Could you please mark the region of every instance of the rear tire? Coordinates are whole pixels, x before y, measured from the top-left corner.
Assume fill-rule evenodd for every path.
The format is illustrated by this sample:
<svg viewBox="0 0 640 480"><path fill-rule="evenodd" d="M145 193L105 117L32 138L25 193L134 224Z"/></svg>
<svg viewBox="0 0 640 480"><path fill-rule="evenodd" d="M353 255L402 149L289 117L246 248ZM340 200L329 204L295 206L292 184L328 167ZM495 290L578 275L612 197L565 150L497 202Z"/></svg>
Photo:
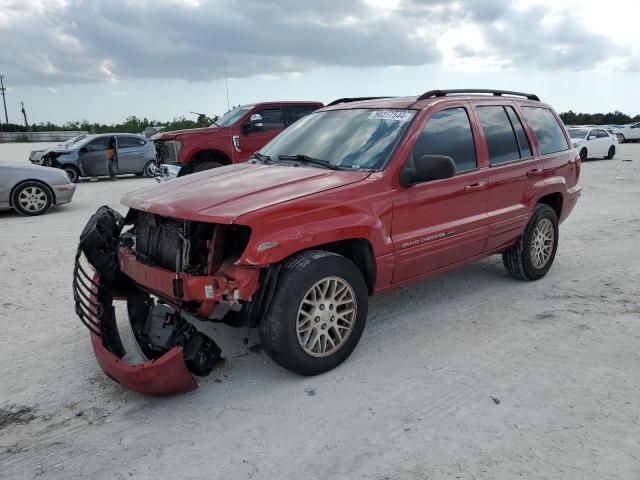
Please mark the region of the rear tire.
<svg viewBox="0 0 640 480"><path fill-rule="evenodd" d="M63 165L61 168L67 175L69 179L72 183L77 183L80 177L80 173L78 169L74 166L70 165Z"/></svg>
<svg viewBox="0 0 640 480"><path fill-rule="evenodd" d="M559 233L557 216L554 210L546 204L536 204L529 222L519 240L511 247L503 253L503 262L506 269L513 277L523 280L533 281L542 278L549 270L554 260L557 249Z"/></svg>
<svg viewBox="0 0 640 480"><path fill-rule="evenodd" d="M280 271L278 282L269 311L262 319L259 329L262 346L271 358L282 367L302 375L316 375L334 368L343 362L356 347L366 323L368 300L367 288L363 276L356 266L347 258L331 252L316 250L310 250L295 255L284 262Z"/></svg>
<svg viewBox="0 0 640 480"><path fill-rule="evenodd" d="M207 161L199 164L194 168L192 173L196 173L202 171L220 167L223 165L219 163L211 161Z"/></svg>
<svg viewBox="0 0 640 480"><path fill-rule="evenodd" d="M588 157L588 153L586 148L583 148L580 152L580 158L581 162L582 162L586 161Z"/></svg>
<svg viewBox="0 0 640 480"><path fill-rule="evenodd" d="M14 209L22 215L29 216L36 216L46 213L51 207L53 203L53 196L48 186L43 183L36 181L27 181L17 186L12 193L11 198L11 203Z"/></svg>
<svg viewBox="0 0 640 480"><path fill-rule="evenodd" d="M615 154L615 146L612 145L609 150L607 156L605 156L605 159L613 159L613 158Z"/></svg>

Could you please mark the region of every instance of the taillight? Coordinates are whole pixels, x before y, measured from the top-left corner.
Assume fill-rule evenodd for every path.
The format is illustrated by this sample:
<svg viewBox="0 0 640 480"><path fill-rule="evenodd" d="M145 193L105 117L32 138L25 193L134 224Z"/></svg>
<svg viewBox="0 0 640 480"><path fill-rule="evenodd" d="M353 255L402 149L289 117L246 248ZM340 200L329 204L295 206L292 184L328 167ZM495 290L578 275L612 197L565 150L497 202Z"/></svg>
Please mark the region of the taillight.
<svg viewBox="0 0 640 480"><path fill-rule="evenodd" d="M580 174L581 168L581 159L579 155L576 158L575 162L576 168L576 183L578 182Z"/></svg>

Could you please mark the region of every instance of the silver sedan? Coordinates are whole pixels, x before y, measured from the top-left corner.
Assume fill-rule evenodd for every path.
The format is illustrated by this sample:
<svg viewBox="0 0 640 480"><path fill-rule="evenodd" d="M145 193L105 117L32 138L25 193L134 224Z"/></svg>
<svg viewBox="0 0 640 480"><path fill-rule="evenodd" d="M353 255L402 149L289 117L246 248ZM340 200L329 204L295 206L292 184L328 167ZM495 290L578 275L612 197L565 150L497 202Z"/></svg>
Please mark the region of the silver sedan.
<svg viewBox="0 0 640 480"><path fill-rule="evenodd" d="M76 189L76 184L72 183L64 171L53 168L38 166L22 166L0 165L0 210L14 209L22 215L33 216L46 213L54 205L62 205L71 201Z"/></svg>

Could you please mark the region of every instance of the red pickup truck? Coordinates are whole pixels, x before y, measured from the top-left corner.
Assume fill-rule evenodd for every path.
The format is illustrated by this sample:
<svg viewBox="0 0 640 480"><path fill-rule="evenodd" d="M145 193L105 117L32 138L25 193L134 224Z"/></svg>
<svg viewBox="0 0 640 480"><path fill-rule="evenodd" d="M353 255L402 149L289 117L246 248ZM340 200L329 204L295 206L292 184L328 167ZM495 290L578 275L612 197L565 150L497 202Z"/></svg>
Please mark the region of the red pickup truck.
<svg viewBox="0 0 640 480"><path fill-rule="evenodd" d="M174 393L196 387L190 372L200 375L210 371L220 352L213 340L195 329L196 320L228 322L258 329L262 347L278 364L299 374L314 375L336 367L352 353L366 324L368 296L429 277L494 254L501 254L507 272L518 279L533 281L544 277L554 262L559 238L559 224L569 216L580 196L580 160L558 115L535 95L495 90L434 90L412 97L334 102L300 120L260 150L247 163L231 165L127 194L122 200L130 209L125 218L105 207L92 218L82 236L76 266L76 279L88 270L84 256L97 272L84 287L74 278L77 313L90 328L97 359L109 376L131 388L153 394ZM125 301L136 342L150 361L133 366L126 363L113 307L114 300Z"/></svg>
<svg viewBox="0 0 640 480"><path fill-rule="evenodd" d="M296 121L323 106L322 103L309 101L291 102L265 102L240 106L231 110L208 128L192 129L158 133L152 139L156 145L157 176L169 178L240 162L247 161L252 154L261 148L283 130Z"/></svg>

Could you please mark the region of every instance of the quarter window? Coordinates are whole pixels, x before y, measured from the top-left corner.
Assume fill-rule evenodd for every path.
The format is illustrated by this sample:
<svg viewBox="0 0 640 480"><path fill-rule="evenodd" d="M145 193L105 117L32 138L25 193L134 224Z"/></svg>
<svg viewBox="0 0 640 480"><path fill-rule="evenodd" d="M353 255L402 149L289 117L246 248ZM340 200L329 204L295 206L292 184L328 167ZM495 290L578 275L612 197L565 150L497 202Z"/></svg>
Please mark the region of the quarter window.
<svg viewBox="0 0 640 480"><path fill-rule="evenodd" d="M460 107L444 110L431 117L420 134L413 148L413 158L419 158L424 155L443 155L451 157L455 161L457 173L475 169L477 165L475 145L469 118L466 109Z"/></svg>
<svg viewBox="0 0 640 480"><path fill-rule="evenodd" d="M527 121L533 130L538 140L540 148L542 154L549 154L561 151L568 150L569 146L559 123L553 113L548 109L537 107L523 107L523 111Z"/></svg>

